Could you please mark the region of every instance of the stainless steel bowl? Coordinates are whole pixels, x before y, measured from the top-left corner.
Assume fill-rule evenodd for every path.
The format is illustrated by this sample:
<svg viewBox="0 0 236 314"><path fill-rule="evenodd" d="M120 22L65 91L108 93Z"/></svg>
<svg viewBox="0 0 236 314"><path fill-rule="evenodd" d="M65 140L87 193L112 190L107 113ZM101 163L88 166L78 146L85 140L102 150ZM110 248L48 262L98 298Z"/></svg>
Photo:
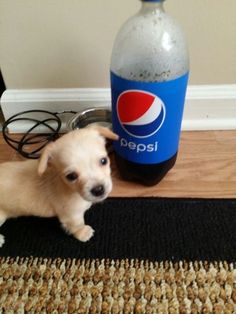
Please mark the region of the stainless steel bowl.
<svg viewBox="0 0 236 314"><path fill-rule="evenodd" d="M67 127L69 131L77 129L80 129L92 124L97 124L112 129L111 114L111 110L107 107L100 107L96 108L91 108L77 113L72 117L68 123L68 127ZM112 141L108 140L107 139L106 148L109 154L113 151Z"/></svg>
<svg viewBox="0 0 236 314"><path fill-rule="evenodd" d="M68 123L68 128L69 130L80 129L92 124L98 124L106 127L111 128L112 124L111 123L111 110L107 107L100 107L96 108L90 108L77 113L72 117Z"/></svg>

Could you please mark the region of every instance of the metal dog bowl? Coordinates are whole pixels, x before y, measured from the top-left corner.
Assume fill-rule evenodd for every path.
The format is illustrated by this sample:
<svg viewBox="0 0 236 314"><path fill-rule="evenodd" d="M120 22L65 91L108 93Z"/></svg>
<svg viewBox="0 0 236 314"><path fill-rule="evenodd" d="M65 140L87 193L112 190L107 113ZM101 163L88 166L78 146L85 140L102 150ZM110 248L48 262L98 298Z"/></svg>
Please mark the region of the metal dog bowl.
<svg viewBox="0 0 236 314"><path fill-rule="evenodd" d="M68 124L68 128L69 130L80 129L92 124L96 124L110 128L111 128L111 111L109 108L105 107L99 107L97 108L92 108L76 113L70 120Z"/></svg>
<svg viewBox="0 0 236 314"><path fill-rule="evenodd" d="M91 108L77 113L72 117L68 123L68 130L72 130L79 129L83 128L89 125L95 124L103 126L112 129L111 115L111 111L109 108L105 107L99 107L97 108ZM113 149L112 142L113 141L107 140L106 148L107 148L108 153L112 152Z"/></svg>

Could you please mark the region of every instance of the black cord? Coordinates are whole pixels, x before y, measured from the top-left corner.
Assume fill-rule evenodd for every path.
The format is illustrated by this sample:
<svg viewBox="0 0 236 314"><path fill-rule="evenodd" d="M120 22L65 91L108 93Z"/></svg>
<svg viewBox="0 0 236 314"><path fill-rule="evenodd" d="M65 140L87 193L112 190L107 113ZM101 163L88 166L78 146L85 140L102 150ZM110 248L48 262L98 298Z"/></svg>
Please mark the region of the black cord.
<svg viewBox="0 0 236 314"><path fill-rule="evenodd" d="M40 152L49 142L54 141L59 137L59 133L62 125L59 115L66 113L77 113L73 111L53 112L42 110L27 110L14 115L4 122L2 130L4 140L10 146L25 158L36 159L40 157ZM9 135L8 130L9 125L19 121L25 121L29 122L34 123L24 135L18 140L14 139ZM35 132L40 125L44 127L49 131L45 133ZM43 114L44 118L42 119L36 119L34 115ZM33 117L29 117L29 114L33 114ZM49 117L45 118L45 114ZM33 130L35 133L32 135Z"/></svg>

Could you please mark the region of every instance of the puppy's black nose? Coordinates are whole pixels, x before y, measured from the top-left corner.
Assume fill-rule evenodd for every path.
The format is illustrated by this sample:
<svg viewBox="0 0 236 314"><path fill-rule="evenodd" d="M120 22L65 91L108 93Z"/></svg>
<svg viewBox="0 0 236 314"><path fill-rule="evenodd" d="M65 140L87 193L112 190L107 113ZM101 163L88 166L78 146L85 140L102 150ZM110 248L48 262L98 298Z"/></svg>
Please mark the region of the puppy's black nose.
<svg viewBox="0 0 236 314"><path fill-rule="evenodd" d="M92 195L98 197L103 195L105 191L105 189L103 185L98 185L94 187L93 187L90 192L91 192Z"/></svg>

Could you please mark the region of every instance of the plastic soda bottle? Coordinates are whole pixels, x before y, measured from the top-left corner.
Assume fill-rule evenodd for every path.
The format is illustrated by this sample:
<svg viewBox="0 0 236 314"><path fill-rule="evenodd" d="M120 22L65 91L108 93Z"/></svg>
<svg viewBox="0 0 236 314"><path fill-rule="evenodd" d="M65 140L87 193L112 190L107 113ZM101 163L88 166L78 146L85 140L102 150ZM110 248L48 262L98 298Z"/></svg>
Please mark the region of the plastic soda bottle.
<svg viewBox="0 0 236 314"><path fill-rule="evenodd" d="M140 11L125 22L118 33L113 48L111 62L112 122L113 130L120 136L119 141L114 142L115 159L121 176L127 180L137 180L146 185L153 185L159 182L174 165L177 157L183 112L189 72L189 59L187 46L184 34L176 21L165 12L163 5L164 0L142 0L142 5Z"/></svg>

